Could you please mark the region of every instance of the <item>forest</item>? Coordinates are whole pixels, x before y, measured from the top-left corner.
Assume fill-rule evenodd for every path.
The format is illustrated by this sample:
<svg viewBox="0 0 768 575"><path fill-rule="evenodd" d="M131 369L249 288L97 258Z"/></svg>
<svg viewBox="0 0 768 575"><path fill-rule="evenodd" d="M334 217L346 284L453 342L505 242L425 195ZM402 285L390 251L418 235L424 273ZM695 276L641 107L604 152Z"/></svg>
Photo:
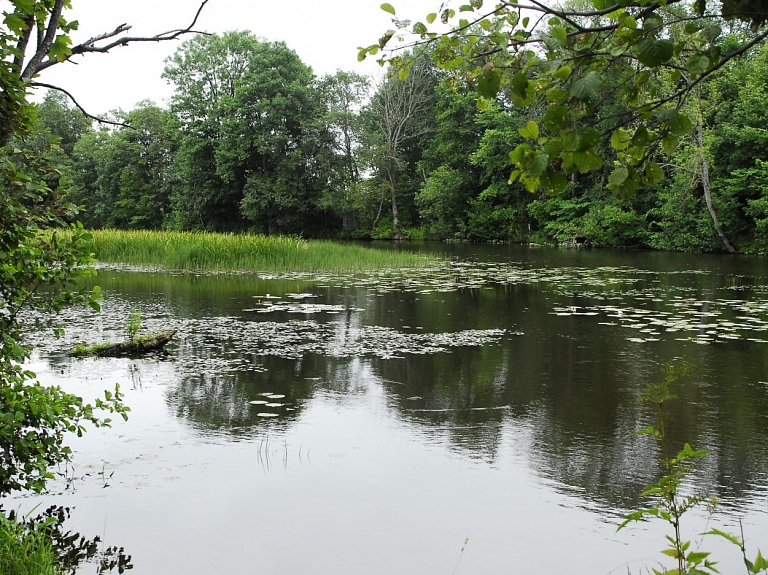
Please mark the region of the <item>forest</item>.
<svg viewBox="0 0 768 575"><path fill-rule="evenodd" d="M50 174L48 184L63 189L62 201L88 207L76 216L88 228L195 230L297 235L308 238L395 239L523 243L706 252L764 253L768 244L768 49L760 43L739 58L731 59L691 93L683 105L690 120L670 135L675 144L652 150L654 160L664 173L625 195L611 189L611 162L572 172L561 190L531 189L520 180L512 181L513 159L509 154L535 130L553 124L552 114L539 106L518 106L512 88L501 88L492 100L479 96L473 81L435 66L434 46L411 50L409 73L366 77L348 70L318 78L284 42L266 42L243 30L219 35L199 35L186 40L166 63L164 77L175 89L167 109L148 100L104 116L110 123L97 123L86 117L60 92L50 91L38 106L36 130L25 138L25 147L45 152L57 171ZM614 97L620 88L617 74L615 83L603 82L594 98L596 118L615 116L628 106L626 99ZM734 21L716 40L724 46L742 44L749 29ZM598 145L602 158L614 157L623 147L605 136ZM681 82L673 76L660 74L648 82Z"/></svg>

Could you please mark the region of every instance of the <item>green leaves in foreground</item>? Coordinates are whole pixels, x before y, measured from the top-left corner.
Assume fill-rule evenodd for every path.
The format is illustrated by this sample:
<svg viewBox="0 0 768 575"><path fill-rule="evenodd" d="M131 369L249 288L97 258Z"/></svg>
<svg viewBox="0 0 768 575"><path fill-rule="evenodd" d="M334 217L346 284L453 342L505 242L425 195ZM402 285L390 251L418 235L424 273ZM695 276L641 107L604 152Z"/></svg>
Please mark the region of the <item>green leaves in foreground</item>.
<svg viewBox="0 0 768 575"><path fill-rule="evenodd" d="M699 18L691 7L678 1L650 3L645 0L628 0L608 14L603 11L609 6L602 0L588 0L578 6L551 8L541 5L541 18L522 17L511 3L484 8L481 1L429 14L409 32L402 21L392 18L397 30L369 48L360 48L359 58L379 53L394 34L403 43L378 58L382 64L388 61L401 70L409 67L411 58L392 55L402 50L419 49L428 44L427 54L444 70L453 86L470 86L481 96L478 105L485 110L495 98L505 105L529 109L530 124L520 132L525 141L510 152L512 171L509 182L518 182L531 192L541 189L556 192L568 186L568 179L612 166L606 185L620 198L629 197L641 187L658 183L665 175L659 164L658 155L674 153L682 138L691 134L692 123L685 111L687 96L700 79L720 67L730 56L721 54L721 26L711 18ZM592 129L599 135L584 144L584 130ZM380 8L394 17L396 9L387 2ZM448 31L432 28L439 22L453 27ZM586 20L584 14L594 11L595 19ZM416 38L410 43L405 41L410 33Z"/></svg>
<svg viewBox="0 0 768 575"><path fill-rule="evenodd" d="M664 367L665 377L660 383L648 385L642 399L655 405L658 410L658 425L650 426L635 432L639 435L648 436L658 443L662 454L661 462L664 473L657 481L647 486L641 495L652 500L651 507L638 509L626 515L618 530L622 529L630 523L650 517L661 519L667 523L673 534L665 536L668 546L660 552L675 560L677 568L669 570L652 569L655 574L702 575L719 572L715 567L716 563L710 560L710 552L700 551L700 545L692 546L690 540L684 540L682 527L684 515L692 508L707 499L700 495L682 495L681 488L683 482L693 469L696 461L708 455L710 450L694 450L688 442L676 455L671 449L669 433L671 422L667 403L674 398L671 392L671 386L692 370L687 364L677 363ZM759 551L755 562L747 559L743 542L734 536L717 529L711 529L701 535L717 535L740 547L748 573L756 573L768 569L768 564Z"/></svg>
<svg viewBox="0 0 768 575"><path fill-rule="evenodd" d="M71 213L68 207L57 207L57 197L43 184L43 176L49 172L49 167L37 163L35 156L20 150L0 149L0 289L3 293L0 297L0 497L16 490L27 489L41 491L53 476L51 469L69 460L71 452L64 442L66 433L82 434L88 422L96 426L109 424L109 419L100 419L99 412L118 413L125 418L129 409L123 405L119 388L90 404L78 396L39 383L32 372L23 368L23 364L29 357L30 349L21 344L22 320L21 312L35 308L50 317L67 305L86 304L98 310L98 292L80 288L75 281L94 272L88 265L93 261L86 245L91 236L79 225L64 226L63 218Z"/></svg>

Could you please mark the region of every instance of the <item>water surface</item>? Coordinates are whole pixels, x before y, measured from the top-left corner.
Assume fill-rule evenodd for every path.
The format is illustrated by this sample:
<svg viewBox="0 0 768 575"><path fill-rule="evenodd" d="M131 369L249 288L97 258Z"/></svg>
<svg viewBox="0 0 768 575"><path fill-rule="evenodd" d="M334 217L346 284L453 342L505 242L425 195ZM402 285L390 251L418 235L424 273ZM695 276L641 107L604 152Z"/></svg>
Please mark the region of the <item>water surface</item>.
<svg viewBox="0 0 768 575"><path fill-rule="evenodd" d="M288 275L281 277L179 275L102 269L97 281L106 295L101 315L80 310L67 316L67 336L55 341L43 330L31 336L39 346L32 366L43 380L91 397L119 382L132 409L130 420L72 441L76 466L42 500L76 507L72 526L128 548L139 574L279 573L292 574L432 573L638 573L658 563L666 532L662 523L635 525L615 533L623 514L645 504L638 494L659 472L657 446L632 432L655 421L653 410L637 400L648 383L661 381L661 365L684 360L697 369L675 389L673 439L713 450L691 479L691 487L721 498L716 515L695 512L688 524L690 538L712 526L736 532L742 519L749 546L768 549L766 505L768 450L768 272L764 258L439 245L424 248L452 252L456 260L413 275L397 270L366 277ZM148 329L178 329L167 356L144 359L70 359L64 353L75 341L120 340L126 316L140 306ZM703 547L716 550L722 565L740 568L737 551L706 540ZM15 502L23 512L40 501L31 496Z"/></svg>

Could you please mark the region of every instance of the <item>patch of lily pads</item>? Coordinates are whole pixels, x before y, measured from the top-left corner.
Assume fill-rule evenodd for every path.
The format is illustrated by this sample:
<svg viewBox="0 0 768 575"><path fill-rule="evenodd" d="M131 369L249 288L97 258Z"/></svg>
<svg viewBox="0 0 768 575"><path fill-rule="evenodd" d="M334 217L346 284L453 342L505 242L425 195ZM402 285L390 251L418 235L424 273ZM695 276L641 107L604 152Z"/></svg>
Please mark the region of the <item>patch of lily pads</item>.
<svg viewBox="0 0 768 575"><path fill-rule="evenodd" d="M763 318L768 311L768 302L748 302L741 300L705 300L675 296L668 300L655 301L660 309L651 309L634 306L621 307L610 305L576 306L555 307L551 313L558 316L601 316L604 321L598 322L604 325L612 325L633 330L625 339L637 343L661 341L664 336L671 335L676 340L704 345L735 340L743 340L761 343L768 343L764 337L757 337L768 330L768 320Z"/></svg>
<svg viewBox="0 0 768 575"><path fill-rule="evenodd" d="M460 346L482 346L497 343L510 331L504 329L466 330L455 332L431 333L425 332L409 333L382 326L368 326L350 327L332 322L321 322L310 319L279 322L267 321L248 321L241 318L227 317L184 320L179 328L184 335L180 342L179 357L185 370L189 367L187 359L191 359L197 372L204 368L195 358L200 357L200 347L212 344L228 351L233 358L238 360L228 366L216 365L213 372L240 371L249 360L258 366L263 357L270 356L292 359L300 359L309 353L338 358L349 358L365 356L392 359L413 355L443 353ZM270 396L274 400L283 399L278 396Z"/></svg>
<svg viewBox="0 0 768 575"><path fill-rule="evenodd" d="M363 288L371 299L392 292L409 292L421 295L490 289L512 285L528 285L553 294L551 313L561 317L573 316L626 330L625 339L637 343L650 343L672 338L703 345L738 340L768 343L768 287L749 277L727 278L725 287L712 288L708 294L702 286L706 270L659 272L621 266L540 268L517 262L482 262L451 260L416 269L391 269L362 274L295 272L276 274L253 274L264 280L296 280L327 295L329 288ZM346 307L311 292L253 295L254 306L244 309L241 317L215 317L163 320L163 326L180 331L181 369L203 373L264 370L260 357L273 356L296 359L312 353L335 357L371 356L390 360L410 354L444 353L456 346L481 346L499 342L505 334L517 333L498 329L437 333L421 332L421 327L396 329L336 321L332 316L365 311L359 307ZM287 321L263 321L262 315L290 314Z"/></svg>

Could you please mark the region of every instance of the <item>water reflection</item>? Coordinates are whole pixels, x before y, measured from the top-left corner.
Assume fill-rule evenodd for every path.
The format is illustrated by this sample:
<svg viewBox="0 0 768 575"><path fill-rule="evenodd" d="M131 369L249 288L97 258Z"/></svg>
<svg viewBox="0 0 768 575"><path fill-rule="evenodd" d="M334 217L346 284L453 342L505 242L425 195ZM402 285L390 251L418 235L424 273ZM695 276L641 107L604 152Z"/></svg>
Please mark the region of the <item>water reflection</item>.
<svg viewBox="0 0 768 575"><path fill-rule="evenodd" d="M47 345L50 352L72 341L114 337L129 309L140 305L150 328L172 327L181 330L167 360L175 373L164 394L169 414L201 434L235 439L254 437L264 430L280 434L297 425L319 397L347 405L376 392L386 397L387 415L429 441L449 446L454 454L493 466L505 465L505 444L513 433L526 438L514 448L522 451L528 467L555 488L609 512L638 507L640 489L659 473L656 446L632 432L654 421L654 411L637 401L647 383L661 379L660 365L683 359L697 370L675 390L673 441L713 449L694 479L698 485L721 496L729 506L749 505L765 491L768 456L768 359L763 341L768 323L766 264L761 260L625 253L494 250L472 246L465 249L484 264L460 267L448 277L397 279L400 288L353 279L327 278L318 283L303 279L264 280L251 277L204 277L104 271L97 280L107 294L103 315L75 317L66 342ZM313 293L313 302L334 307L311 313L290 308L266 309L266 293L290 302L289 294ZM55 367L71 362L54 353L49 361ZM268 393L283 396L271 406L261 403Z"/></svg>

